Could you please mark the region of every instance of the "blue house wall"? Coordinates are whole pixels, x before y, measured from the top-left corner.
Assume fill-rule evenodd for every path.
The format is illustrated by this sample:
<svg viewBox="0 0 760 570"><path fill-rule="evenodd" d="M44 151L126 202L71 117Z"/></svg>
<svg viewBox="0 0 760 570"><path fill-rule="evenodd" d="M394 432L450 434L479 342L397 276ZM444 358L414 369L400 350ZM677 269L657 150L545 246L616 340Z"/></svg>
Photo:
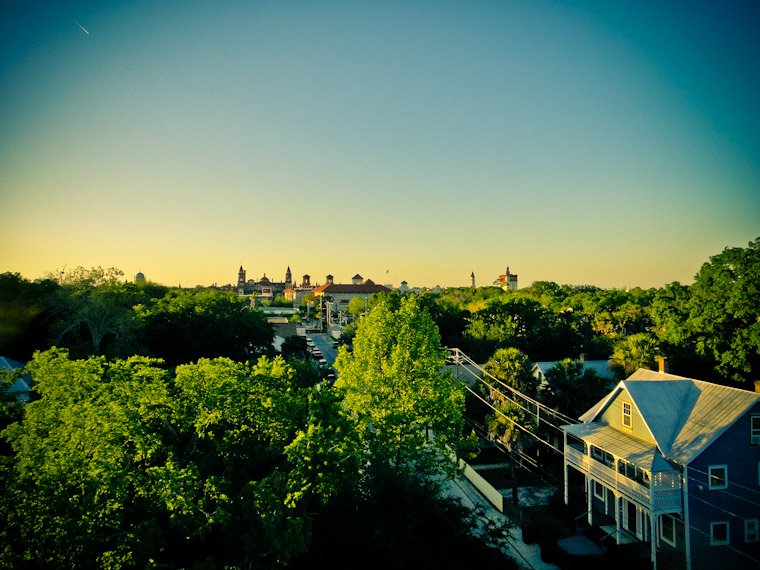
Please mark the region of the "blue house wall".
<svg viewBox="0 0 760 570"><path fill-rule="evenodd" d="M760 446L750 444L750 416L760 414L760 402L744 414L689 464L687 471L689 495L688 504L688 519L691 549L690 556L693 570L708 570L716 568L760 568L760 542L746 543L745 538L745 519L760 519ZM724 489L710 489L708 475L710 466L726 465L728 486ZM711 545L711 525L715 522L729 522L729 545Z"/></svg>

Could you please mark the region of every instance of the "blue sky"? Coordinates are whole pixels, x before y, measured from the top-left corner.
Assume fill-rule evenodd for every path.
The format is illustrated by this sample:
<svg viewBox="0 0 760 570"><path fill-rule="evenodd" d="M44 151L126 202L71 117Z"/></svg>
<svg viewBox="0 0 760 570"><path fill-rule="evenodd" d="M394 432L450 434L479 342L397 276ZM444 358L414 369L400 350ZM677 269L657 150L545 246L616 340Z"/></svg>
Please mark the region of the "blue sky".
<svg viewBox="0 0 760 570"><path fill-rule="evenodd" d="M0 213L0 271L17 271L30 279L64 266L114 266L172 286L234 282L241 263L252 277L283 279L286 267L321 283L328 272L344 283L357 273L379 282L466 286L473 271L478 285L490 284L508 265L525 287L537 279L605 287L660 286L677 280L688 284L707 257L760 236L760 38L760 6L755 2L544 2L487 2L262 2L72 3L5 2L0 9Z"/></svg>

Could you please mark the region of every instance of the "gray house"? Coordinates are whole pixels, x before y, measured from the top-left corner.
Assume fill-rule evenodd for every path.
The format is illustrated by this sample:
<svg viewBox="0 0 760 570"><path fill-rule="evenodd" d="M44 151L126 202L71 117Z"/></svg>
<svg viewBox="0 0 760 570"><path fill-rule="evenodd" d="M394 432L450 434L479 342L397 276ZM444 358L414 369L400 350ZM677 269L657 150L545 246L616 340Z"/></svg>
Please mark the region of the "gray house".
<svg viewBox="0 0 760 570"><path fill-rule="evenodd" d="M28 402L30 397L32 381L30 374L17 375L24 369L24 364L8 358L0 356L0 370L3 370L8 376L14 379L8 388L8 392L13 394L18 401Z"/></svg>
<svg viewBox="0 0 760 570"><path fill-rule="evenodd" d="M677 567L689 570L760 567L760 394L663 373L640 369L626 380L622 381L603 399L581 417L579 424L564 426L565 502L575 489L586 494L588 524L601 528L617 544L639 541L649 544L653 567Z"/></svg>

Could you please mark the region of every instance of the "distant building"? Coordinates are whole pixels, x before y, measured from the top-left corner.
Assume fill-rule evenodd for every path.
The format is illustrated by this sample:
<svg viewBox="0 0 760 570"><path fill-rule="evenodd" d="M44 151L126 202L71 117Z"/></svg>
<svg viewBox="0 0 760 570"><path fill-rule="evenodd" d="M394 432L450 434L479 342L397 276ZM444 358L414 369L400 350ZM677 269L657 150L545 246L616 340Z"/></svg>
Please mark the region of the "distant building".
<svg viewBox="0 0 760 570"><path fill-rule="evenodd" d="M284 282L276 282L269 279L265 273L259 280L246 278L246 271L241 264L239 269L236 289L229 285L218 287L219 289L237 291L238 295L245 296L255 295L258 299L271 300L280 295L284 295L287 288L292 285L292 273L289 266L287 269Z"/></svg>
<svg viewBox="0 0 760 570"><path fill-rule="evenodd" d="M476 288L474 271L473 273L472 271L470 278L471 276L471 288Z"/></svg>
<svg viewBox="0 0 760 570"><path fill-rule="evenodd" d="M639 369L581 417L581 423L564 426L565 503L572 495L585 497L588 523L610 542L618 544L645 544L653 567L707 570L718 568L748 568L760 561L760 394L654 371Z"/></svg>
<svg viewBox="0 0 760 570"><path fill-rule="evenodd" d="M302 301L305 296L311 294L314 288L311 284L310 279L310 275L306 274L302 276L302 281L300 285L291 282L287 286L284 292L285 299L292 302L294 307L300 307Z"/></svg>
<svg viewBox="0 0 760 570"><path fill-rule="evenodd" d="M135 276L134 280L135 284L144 284L146 281L145 275L141 272L138 272Z"/></svg>
<svg viewBox="0 0 760 570"><path fill-rule="evenodd" d="M260 280L256 284L256 292L258 297L264 300L272 300L274 297L274 287L272 283L266 276L265 273Z"/></svg>
<svg viewBox="0 0 760 570"><path fill-rule="evenodd" d="M334 304L333 311L338 311L345 310L347 306L353 298L357 297L368 300L373 294L381 292L391 292L391 289L384 286L376 284L369 279L362 281L363 278L357 274L352 279L352 284L335 284L333 275L327 275L325 284L315 288L313 291L315 297L327 296L331 297Z"/></svg>
<svg viewBox="0 0 760 570"><path fill-rule="evenodd" d="M496 281L492 284L501 288L505 290L517 290L518 286L518 275L510 273L509 267L507 266L505 274L499 275Z"/></svg>

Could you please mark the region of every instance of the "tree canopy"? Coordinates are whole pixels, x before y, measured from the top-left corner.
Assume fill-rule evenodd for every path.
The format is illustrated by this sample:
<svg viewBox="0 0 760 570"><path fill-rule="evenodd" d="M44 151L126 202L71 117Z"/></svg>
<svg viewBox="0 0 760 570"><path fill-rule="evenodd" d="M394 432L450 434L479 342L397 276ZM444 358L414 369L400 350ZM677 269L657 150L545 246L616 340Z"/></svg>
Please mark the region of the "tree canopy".
<svg viewBox="0 0 760 570"><path fill-rule="evenodd" d="M233 293L211 290L196 291L171 291L151 304L135 306L136 317L140 323L144 342L149 354L162 358L170 365L186 363L205 357L228 357L238 361L252 360L270 352L274 332L263 313L250 308L244 300Z"/></svg>
<svg viewBox="0 0 760 570"><path fill-rule="evenodd" d="M464 388L443 371L445 358L436 326L427 312L422 310L415 296L402 298L396 309L394 296L380 297L358 328L351 353L342 345L335 366L338 371L336 386L345 392L345 405L357 419L361 435L375 460L388 463L400 471L423 467L435 470L447 465L439 460L442 455L463 446ZM430 438L429 429L436 437Z"/></svg>
<svg viewBox="0 0 760 570"><path fill-rule="evenodd" d="M760 276L760 237L743 248L727 248L704 264L697 275L694 284L690 289L689 316L686 323L687 331L695 343L697 352L714 360L716 371L724 377L739 382L756 380L760 364Z"/></svg>
<svg viewBox="0 0 760 570"><path fill-rule="evenodd" d="M108 361L101 357L72 361L64 351L53 350L38 354L29 366L40 398L27 406L23 420L10 426L5 434L14 452L0 478L2 501L0 532L5 547L0 560L5 567L71 568L169 568L278 567L308 548L312 512L345 486L354 484L358 468L358 440L333 391L298 387L292 369L281 360L263 359L251 366L225 359L201 360L197 364L178 366L174 378L155 361L144 357Z"/></svg>
<svg viewBox="0 0 760 570"><path fill-rule="evenodd" d="M546 384L541 389L541 398L547 405L572 418L578 418L604 396L609 391L609 381L599 376L593 369L585 368L583 361L566 359L556 363L553 367L547 370L545 376Z"/></svg>

